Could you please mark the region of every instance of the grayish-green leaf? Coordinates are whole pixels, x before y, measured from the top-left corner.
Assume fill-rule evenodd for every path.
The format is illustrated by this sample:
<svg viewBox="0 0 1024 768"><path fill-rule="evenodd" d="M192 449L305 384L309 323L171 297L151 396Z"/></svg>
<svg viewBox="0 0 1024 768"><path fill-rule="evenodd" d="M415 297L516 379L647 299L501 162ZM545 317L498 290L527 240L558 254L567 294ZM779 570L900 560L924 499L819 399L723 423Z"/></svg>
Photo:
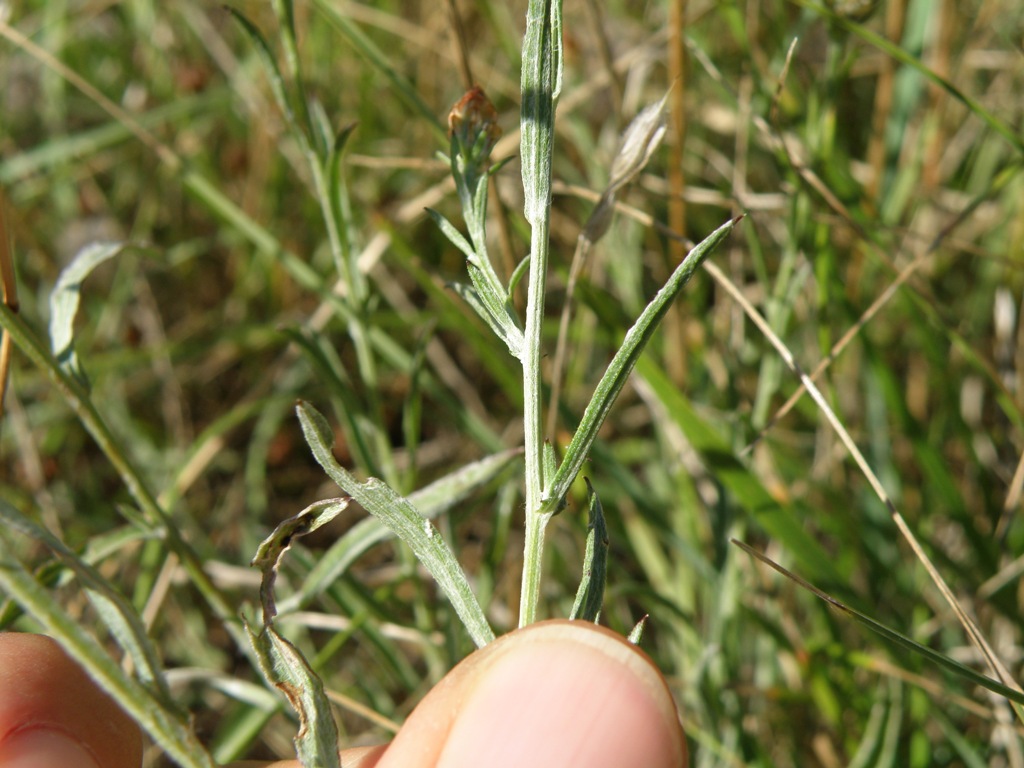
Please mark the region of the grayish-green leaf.
<svg viewBox="0 0 1024 768"><path fill-rule="evenodd" d="M506 295L506 301L510 302L518 284L527 273L529 268L530 260L529 253L520 260L510 277Z"/></svg>
<svg viewBox="0 0 1024 768"><path fill-rule="evenodd" d="M440 213L435 210L430 208L425 208L426 212L442 232L449 240L455 246L472 262L476 262L477 256L472 244L462 234L455 225Z"/></svg>
<svg viewBox="0 0 1024 768"><path fill-rule="evenodd" d="M481 298L499 323L515 327L516 321L510 310L510 304L507 299L507 291L501 283L487 255L482 223L477 222L477 215L471 210L465 210L465 215L470 225L473 242L468 241L457 228L445 216L427 207L426 211L445 236L467 257L473 282ZM485 181L482 188L486 189Z"/></svg>
<svg viewBox="0 0 1024 768"><path fill-rule="evenodd" d="M511 354L519 360L522 354L524 339L522 330L510 321L507 314L502 313L496 314L489 304L485 302L478 291L473 287L457 283L452 283L448 286L473 309L488 325L491 329L505 344Z"/></svg>
<svg viewBox="0 0 1024 768"><path fill-rule="evenodd" d="M80 250L62 271L50 295L50 316L49 333L52 352L65 371L84 383L85 379L74 350L74 321L79 306L81 284L97 266L119 254L126 247L124 243L112 242L92 243Z"/></svg>
<svg viewBox="0 0 1024 768"><path fill-rule="evenodd" d="M394 536L391 530L375 517L367 517L357 523L317 559L316 564L303 581L301 588L295 595L281 602L279 609L282 614L296 610L320 593L344 573L352 562L371 547ZM470 492L495 478L521 454L520 450L508 450L466 465L411 494L408 499L424 517L431 519L460 503Z"/></svg>
<svg viewBox="0 0 1024 768"><path fill-rule="evenodd" d="M338 733L329 702L320 679L296 648L279 634L272 625L265 625L260 632L254 632L247 623L246 627L255 650L264 676L284 694L300 718L300 728L294 740L299 760L305 768L341 768L338 746Z"/></svg>
<svg viewBox="0 0 1024 768"><path fill-rule="evenodd" d="M467 266L473 285L473 290L455 283L452 287L506 344L513 356L520 359L523 342L523 333L506 290L502 285L486 254L482 224L472 224L479 218L470 210L466 210L465 214L472 229L476 230L472 245L446 217L428 207L427 213L443 233L467 258ZM481 184L486 191L486 180Z"/></svg>
<svg viewBox="0 0 1024 768"><path fill-rule="evenodd" d="M279 634L272 624L276 611L274 588L277 571L285 554L296 538L313 531L334 519L350 503L347 497L316 502L281 523L259 546L250 564L263 572L260 591L263 613L263 627L256 633L246 622L246 630L265 678L283 693L299 717L301 727L294 739L299 760L305 768L340 768L337 728L321 680L297 648Z"/></svg>
<svg viewBox="0 0 1024 768"><path fill-rule="evenodd" d="M606 581L607 554L609 546L608 533L601 502L589 479L585 478L588 490L589 509L588 516L588 531L582 577L571 613L569 618L596 622L601 610Z"/></svg>
<svg viewBox="0 0 1024 768"><path fill-rule="evenodd" d="M526 29L524 40L521 85L522 98L521 111L521 157L526 221L535 226L549 216L551 185L551 163L554 135L555 106L561 86L562 68L561 42L562 0L529 0Z"/></svg>
<svg viewBox="0 0 1024 768"><path fill-rule="evenodd" d="M332 520L348 506L350 500L346 498L338 498L318 501L307 507L297 514L281 522L275 529L259 546L250 564L262 571L261 598L264 615L264 623L269 623L276 614L276 607L274 597L274 585L278 568L282 558L295 539L316 530Z"/></svg>
<svg viewBox="0 0 1024 768"><path fill-rule="evenodd" d="M430 573L453 606L470 635L479 648L494 640L493 633L459 563L430 520L423 517L409 501L379 479L373 478L365 482L360 482L337 462L332 453L333 433L323 416L307 403L300 402L296 409L306 440L319 464L336 483L369 513L380 520L400 539L410 547L419 561Z"/></svg>
<svg viewBox="0 0 1024 768"><path fill-rule="evenodd" d="M599 430L647 343L672 302L702 262L729 234L738 219L734 219L721 226L691 250L628 331L620 347L597 386L583 417L566 451L562 464L548 485L545 495L545 509L554 509L560 503L583 464Z"/></svg>

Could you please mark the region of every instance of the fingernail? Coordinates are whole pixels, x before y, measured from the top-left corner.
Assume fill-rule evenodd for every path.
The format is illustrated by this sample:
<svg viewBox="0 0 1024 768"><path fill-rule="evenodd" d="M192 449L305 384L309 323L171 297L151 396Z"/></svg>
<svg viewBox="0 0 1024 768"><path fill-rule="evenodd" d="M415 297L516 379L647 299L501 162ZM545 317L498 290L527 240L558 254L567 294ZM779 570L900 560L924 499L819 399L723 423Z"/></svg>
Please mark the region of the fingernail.
<svg viewBox="0 0 1024 768"><path fill-rule="evenodd" d="M580 629L564 622L542 627L523 635L513 648L497 655L478 674L478 679L462 706L442 751L437 768L509 768L529 765L533 768L561 768L579 765L594 768L633 766L644 768L679 768L685 762L685 746L671 694L650 661L620 638L607 632Z"/></svg>
<svg viewBox="0 0 1024 768"><path fill-rule="evenodd" d="M80 743L62 733L44 728L34 728L10 735L0 745L0 766L6 768L100 768L93 757Z"/></svg>

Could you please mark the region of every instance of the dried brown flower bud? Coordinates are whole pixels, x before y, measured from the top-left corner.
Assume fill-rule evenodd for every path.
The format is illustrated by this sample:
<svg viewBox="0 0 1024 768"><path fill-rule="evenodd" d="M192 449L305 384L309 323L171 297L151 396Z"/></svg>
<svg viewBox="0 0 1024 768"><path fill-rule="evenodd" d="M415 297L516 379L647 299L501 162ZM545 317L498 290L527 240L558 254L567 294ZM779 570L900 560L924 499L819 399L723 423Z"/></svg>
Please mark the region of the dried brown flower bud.
<svg viewBox="0 0 1024 768"><path fill-rule="evenodd" d="M448 116L449 136L459 142L464 150L473 154L480 160L486 158L503 133L497 122L497 111L480 86L475 86L462 96L451 109Z"/></svg>

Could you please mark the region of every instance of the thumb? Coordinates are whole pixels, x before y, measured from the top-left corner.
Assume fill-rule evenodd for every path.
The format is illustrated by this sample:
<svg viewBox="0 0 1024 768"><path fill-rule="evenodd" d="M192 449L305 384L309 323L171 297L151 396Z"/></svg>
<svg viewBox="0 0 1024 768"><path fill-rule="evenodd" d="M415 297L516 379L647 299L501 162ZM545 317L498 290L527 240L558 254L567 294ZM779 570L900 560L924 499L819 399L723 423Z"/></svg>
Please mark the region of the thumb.
<svg viewBox="0 0 1024 768"><path fill-rule="evenodd" d="M664 679L647 656L614 632L583 622L552 621L534 625L506 635L464 660L427 695L377 762L359 763L384 768L431 766L438 768L521 768L562 768L584 764L590 768L679 768L686 763L686 749L678 714Z"/></svg>

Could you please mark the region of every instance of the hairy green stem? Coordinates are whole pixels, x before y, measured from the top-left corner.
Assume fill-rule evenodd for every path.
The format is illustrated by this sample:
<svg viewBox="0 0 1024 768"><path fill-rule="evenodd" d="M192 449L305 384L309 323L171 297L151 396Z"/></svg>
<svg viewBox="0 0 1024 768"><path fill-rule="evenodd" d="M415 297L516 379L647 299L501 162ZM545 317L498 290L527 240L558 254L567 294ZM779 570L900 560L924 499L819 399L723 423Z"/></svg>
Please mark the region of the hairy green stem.
<svg viewBox="0 0 1024 768"><path fill-rule="evenodd" d="M523 356L525 461L526 469L526 538L519 624L524 627L537 619L545 526L551 515L542 511L545 488L543 472L543 436L541 390L541 342L548 254L551 189L551 163L553 146L555 105L561 80L561 0L531 0L528 7L522 66L521 153L526 217L532 228L530 263Z"/></svg>

